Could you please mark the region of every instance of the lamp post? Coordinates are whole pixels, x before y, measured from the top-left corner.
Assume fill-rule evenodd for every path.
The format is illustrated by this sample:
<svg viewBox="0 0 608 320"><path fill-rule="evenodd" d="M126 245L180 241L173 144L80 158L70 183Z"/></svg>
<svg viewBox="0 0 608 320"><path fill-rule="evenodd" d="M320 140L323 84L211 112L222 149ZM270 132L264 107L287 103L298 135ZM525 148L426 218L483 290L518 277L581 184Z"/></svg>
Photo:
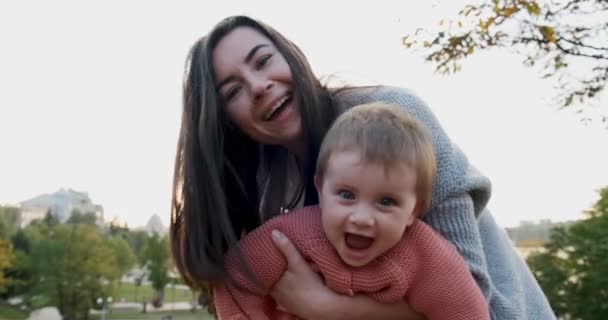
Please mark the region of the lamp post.
<svg viewBox="0 0 608 320"><path fill-rule="evenodd" d="M109 306L112 302L112 298L111 296L107 296L105 300L101 297L98 297L96 301L102 307L101 312L101 320L106 320L106 313L108 312Z"/></svg>

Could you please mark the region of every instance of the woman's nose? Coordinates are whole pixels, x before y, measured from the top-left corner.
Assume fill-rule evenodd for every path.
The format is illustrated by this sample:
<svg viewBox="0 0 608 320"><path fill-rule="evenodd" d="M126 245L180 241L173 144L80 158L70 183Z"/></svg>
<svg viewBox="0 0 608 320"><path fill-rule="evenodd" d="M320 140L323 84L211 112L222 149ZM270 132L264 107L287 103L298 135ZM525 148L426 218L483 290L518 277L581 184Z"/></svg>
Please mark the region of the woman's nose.
<svg viewBox="0 0 608 320"><path fill-rule="evenodd" d="M273 85L273 81L269 80L271 79L257 77L257 78L252 79L252 83L251 85L253 94L256 99L256 100L262 97L271 89Z"/></svg>

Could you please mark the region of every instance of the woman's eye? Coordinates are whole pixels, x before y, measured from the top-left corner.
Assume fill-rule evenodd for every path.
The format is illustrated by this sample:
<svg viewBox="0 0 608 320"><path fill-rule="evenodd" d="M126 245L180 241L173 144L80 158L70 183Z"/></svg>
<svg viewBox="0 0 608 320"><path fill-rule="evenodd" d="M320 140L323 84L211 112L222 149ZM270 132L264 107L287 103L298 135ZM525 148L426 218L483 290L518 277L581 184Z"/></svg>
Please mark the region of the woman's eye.
<svg viewBox="0 0 608 320"><path fill-rule="evenodd" d="M228 91L225 95L225 100L228 101L232 100L238 94L240 90L240 87L236 86L228 90Z"/></svg>
<svg viewBox="0 0 608 320"><path fill-rule="evenodd" d="M348 191L339 191L339 193L338 194L341 199L350 200L354 199L355 198L353 193Z"/></svg>
<svg viewBox="0 0 608 320"><path fill-rule="evenodd" d="M258 70L264 67L272 56L273 55L267 55L263 56L259 59L258 59L256 63L256 67Z"/></svg>
<svg viewBox="0 0 608 320"><path fill-rule="evenodd" d="M383 206L392 206L396 204L396 203L397 202L390 198L382 198L379 203Z"/></svg>

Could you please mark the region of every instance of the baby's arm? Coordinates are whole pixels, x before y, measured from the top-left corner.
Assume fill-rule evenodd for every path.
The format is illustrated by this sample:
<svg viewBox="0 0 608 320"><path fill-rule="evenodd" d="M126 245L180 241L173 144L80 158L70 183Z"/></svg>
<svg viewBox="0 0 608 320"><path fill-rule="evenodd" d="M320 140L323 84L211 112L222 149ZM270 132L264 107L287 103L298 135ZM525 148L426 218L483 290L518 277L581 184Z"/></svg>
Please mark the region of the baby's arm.
<svg viewBox="0 0 608 320"><path fill-rule="evenodd" d="M269 295L269 291L278 280L286 268L286 259L276 248L271 239L271 233L273 229L280 229L286 218L281 216L271 220L256 229L247 235L238 243L237 248L232 249L225 257L225 268L231 280L226 280L225 284L214 287L214 300L217 313L220 319L276 319L276 307L273 300Z"/></svg>
<svg viewBox="0 0 608 320"><path fill-rule="evenodd" d="M223 284L213 288L214 305L218 318L224 320L236 320L249 319L251 313L247 310L261 310L263 305L263 298L254 294L240 291L242 290L233 286L229 289ZM257 319L269 319L260 312L261 316L255 318Z"/></svg>
<svg viewBox="0 0 608 320"><path fill-rule="evenodd" d="M412 258L418 259L414 273L410 275L411 283L408 299L414 309L422 313L430 320L490 320L488 305L479 288L470 273L463 259L453 246L428 226L421 222L415 236L415 246L413 250L416 252Z"/></svg>

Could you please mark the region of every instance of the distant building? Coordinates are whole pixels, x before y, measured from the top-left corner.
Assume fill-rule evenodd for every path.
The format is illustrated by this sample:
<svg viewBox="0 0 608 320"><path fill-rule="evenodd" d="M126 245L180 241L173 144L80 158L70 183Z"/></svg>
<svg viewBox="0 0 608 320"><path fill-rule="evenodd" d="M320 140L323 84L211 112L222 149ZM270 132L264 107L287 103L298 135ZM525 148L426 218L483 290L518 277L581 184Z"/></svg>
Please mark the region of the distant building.
<svg viewBox="0 0 608 320"><path fill-rule="evenodd" d="M35 220L43 220L48 210L47 208L41 207L29 206L31 207L22 208L20 214L19 227L21 228L25 227Z"/></svg>
<svg viewBox="0 0 608 320"><path fill-rule="evenodd" d="M150 217L150 218L147 224L146 225L146 230L149 235L155 234L159 235L163 235L167 233L167 230L163 224L159 215L155 214Z"/></svg>
<svg viewBox="0 0 608 320"><path fill-rule="evenodd" d="M126 222L122 220L117 216L116 216L110 221L109 225L113 227L118 228L128 229L128 226Z"/></svg>
<svg viewBox="0 0 608 320"><path fill-rule="evenodd" d="M559 226L568 227L575 222L571 221L565 222L553 222L547 219L543 219L538 222L522 221L519 226L505 229L512 241L518 254L523 258L527 258L530 254L543 251L543 246L548 242L549 242L552 229Z"/></svg>
<svg viewBox="0 0 608 320"><path fill-rule="evenodd" d="M34 220L39 219L43 219L48 212L61 222L67 221L71 215L73 211L77 210L82 213L94 213L98 224L102 224L104 220L104 214L102 205L94 204L86 192L78 192L71 189L66 189L62 188L56 192L51 194L43 194L20 203L21 211L20 227L25 227Z"/></svg>

